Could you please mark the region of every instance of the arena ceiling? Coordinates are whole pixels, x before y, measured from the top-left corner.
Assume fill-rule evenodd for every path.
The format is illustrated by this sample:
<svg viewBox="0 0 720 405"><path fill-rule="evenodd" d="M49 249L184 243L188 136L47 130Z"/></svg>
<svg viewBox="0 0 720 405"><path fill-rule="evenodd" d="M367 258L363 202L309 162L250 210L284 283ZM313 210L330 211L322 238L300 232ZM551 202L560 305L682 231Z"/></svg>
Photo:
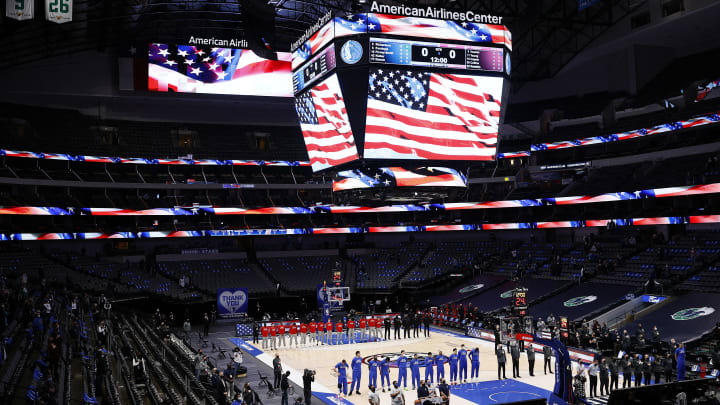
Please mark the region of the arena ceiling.
<svg viewBox="0 0 720 405"><path fill-rule="evenodd" d="M47 22L37 17L31 21L16 21L5 18L0 19L0 34L9 58L0 58L0 68L36 61L59 55L94 49L124 48L136 43L163 41L186 42L190 35L206 35L225 38L242 38L243 16L242 3L249 0L181 1L141 0L75 0L73 22L59 25ZM440 7L450 10L470 10L480 13L503 16L513 35L513 72L512 79L516 86L521 86L523 82L552 77L574 57L615 24L644 4L643 0L603 0L584 10L578 10L578 0L431 0L425 1L395 0L397 4ZM275 49L284 50L312 24L330 9L342 14L356 11L372 0L267 0L275 9Z"/></svg>

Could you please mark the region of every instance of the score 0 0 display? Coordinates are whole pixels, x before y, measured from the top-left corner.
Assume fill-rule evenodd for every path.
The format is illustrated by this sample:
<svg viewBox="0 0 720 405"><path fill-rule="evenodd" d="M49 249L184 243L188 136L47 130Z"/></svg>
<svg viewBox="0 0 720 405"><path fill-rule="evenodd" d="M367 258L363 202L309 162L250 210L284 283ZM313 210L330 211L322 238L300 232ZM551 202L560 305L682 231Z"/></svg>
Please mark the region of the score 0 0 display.
<svg viewBox="0 0 720 405"><path fill-rule="evenodd" d="M383 38L370 38L370 62L380 64L391 64L407 66L439 67L445 68L503 73L504 69L504 51L500 48L429 42L424 42Z"/></svg>

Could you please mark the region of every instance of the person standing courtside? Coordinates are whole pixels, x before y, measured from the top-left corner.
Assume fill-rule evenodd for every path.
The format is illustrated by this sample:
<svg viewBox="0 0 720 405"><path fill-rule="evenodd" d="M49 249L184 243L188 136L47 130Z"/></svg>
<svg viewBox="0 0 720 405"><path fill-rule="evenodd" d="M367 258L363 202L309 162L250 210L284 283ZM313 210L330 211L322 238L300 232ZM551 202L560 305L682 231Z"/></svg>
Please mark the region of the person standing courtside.
<svg viewBox="0 0 720 405"><path fill-rule="evenodd" d="M411 332L412 322L410 317L406 314L403 318L402 322L403 332L403 338L411 338Z"/></svg>
<svg viewBox="0 0 720 405"><path fill-rule="evenodd" d="M469 355L471 364L471 380L474 380L478 379L479 375L479 369L480 365L479 356L479 348L477 347L472 350L471 350Z"/></svg>
<svg viewBox="0 0 720 405"><path fill-rule="evenodd" d="M389 373L390 360L389 357L382 358L379 363L380 373L381 378L382 392L385 392L385 385L387 381L388 388L391 388Z"/></svg>
<svg viewBox="0 0 720 405"><path fill-rule="evenodd" d="M374 318L376 327L375 332L376 341L380 341L381 339L383 324L382 320L379 318ZM387 329L387 334L389 338L389 329Z"/></svg>
<svg viewBox="0 0 720 405"><path fill-rule="evenodd" d="M355 322L352 318L347 321L347 326L348 344L356 343L355 342Z"/></svg>
<svg viewBox="0 0 720 405"><path fill-rule="evenodd" d="M456 348L454 348L450 356L448 361L450 368L450 384L454 386L457 382L458 372L458 353Z"/></svg>
<svg viewBox="0 0 720 405"><path fill-rule="evenodd" d="M641 355L637 354L637 355L633 356L633 364L632 362L634 377L635 377L634 386L637 387L641 386L642 378L642 368L643 364Z"/></svg>
<svg viewBox="0 0 720 405"><path fill-rule="evenodd" d="M642 370L643 370L644 385L651 385L652 371L652 363L649 357L650 356L646 354L644 357Z"/></svg>
<svg viewBox="0 0 720 405"><path fill-rule="evenodd" d="M684 343L680 342L677 349L675 351L675 358L677 366L677 381L685 381L685 352Z"/></svg>
<svg viewBox="0 0 720 405"><path fill-rule="evenodd" d="M614 360L610 357L607 362L610 375L610 382L609 389L614 391L618 389L619 371L618 369L620 360Z"/></svg>
<svg viewBox="0 0 720 405"><path fill-rule="evenodd" d="M379 362L378 361L377 356L373 356L368 362L368 373L369 371L368 388L370 389L377 386L377 378Z"/></svg>
<svg viewBox="0 0 720 405"><path fill-rule="evenodd" d="M317 326L317 325L314 319L308 324L309 340L310 345L314 342L318 345Z"/></svg>
<svg viewBox="0 0 720 405"><path fill-rule="evenodd" d="M535 352L534 348L532 344L528 344L526 351L528 361L529 373L530 376L534 376L535 353Z"/></svg>
<svg viewBox="0 0 720 405"><path fill-rule="evenodd" d="M431 352L428 352L427 355L424 360L425 374L425 380L430 383L434 382L433 373L434 358Z"/></svg>
<svg viewBox="0 0 720 405"><path fill-rule="evenodd" d="M521 378L519 371L519 365L520 351L518 345L515 343L511 345L510 351L512 363L512 366L513 378Z"/></svg>
<svg viewBox="0 0 720 405"><path fill-rule="evenodd" d="M552 373L553 374L551 363L552 349L548 346L543 346L544 366L544 373L547 374L549 370L551 375Z"/></svg>
<svg viewBox="0 0 720 405"><path fill-rule="evenodd" d="M413 318L412 322L413 328L413 337L415 338L419 337L421 320L420 315L416 313Z"/></svg>
<svg viewBox="0 0 720 405"><path fill-rule="evenodd" d="M505 370L506 358L505 350L500 343L496 348L496 354L498 366L498 380L503 379L507 379ZM501 370L502 372L502 379L501 376Z"/></svg>
<svg viewBox="0 0 720 405"><path fill-rule="evenodd" d="M279 346L284 348L285 346L286 348L286 341L285 337L286 329L285 327L281 322L278 326Z"/></svg>
<svg viewBox="0 0 720 405"><path fill-rule="evenodd" d="M293 346L293 341L296 348L298 347L298 338L297 333L298 335L298 329L297 325L294 323L290 325L289 330L289 346Z"/></svg>
<svg viewBox="0 0 720 405"><path fill-rule="evenodd" d="M442 354L442 351L439 351L437 356L435 356L436 373L436 379L439 383L443 378L444 380L445 364L448 360L448 358Z"/></svg>
<svg viewBox="0 0 720 405"><path fill-rule="evenodd" d="M461 348L458 352L458 357L459 361L458 362L459 366L458 375L458 381L461 382L467 383L467 351L464 344L461 344Z"/></svg>
<svg viewBox="0 0 720 405"><path fill-rule="evenodd" d="M623 389L632 387L632 362L627 354L623 357L622 361L623 382Z"/></svg>
<svg viewBox="0 0 720 405"><path fill-rule="evenodd" d="M407 390L407 371L408 361L404 350L401 350L400 356L397 361L398 376L397 383L399 388L401 384L404 385L404 389Z"/></svg>
<svg viewBox="0 0 720 405"><path fill-rule="evenodd" d="M355 356L351 361L352 377L352 381L350 386L349 395L353 395L352 394L354 390L359 396L361 391L359 391L361 380L361 375L362 359L360 355L360 351L356 351Z"/></svg>
<svg viewBox="0 0 720 405"><path fill-rule="evenodd" d="M429 314L425 314L425 315L423 318L424 332L424 336L426 337L430 337L430 325L431 321L430 316Z"/></svg>
<svg viewBox="0 0 720 405"><path fill-rule="evenodd" d="M271 349L273 350L277 350L277 339L278 327L275 325L271 325L270 329L271 341L270 339Z"/></svg>
<svg viewBox="0 0 720 405"><path fill-rule="evenodd" d="M609 370L607 364L606 358L603 358L599 366L600 393L600 396L609 395Z"/></svg>
<svg viewBox="0 0 720 405"><path fill-rule="evenodd" d="M306 346L307 344L308 331L308 327L306 323L301 323L300 326L300 343L302 346Z"/></svg>
<svg viewBox="0 0 720 405"><path fill-rule="evenodd" d="M278 389L280 385L282 373L282 366L279 354L276 354L275 358L273 360L274 381L273 388Z"/></svg>
<svg viewBox="0 0 720 405"><path fill-rule="evenodd" d="M261 328L261 333L262 339L261 346L263 349L267 349L268 347L269 333L269 328L265 325L264 324Z"/></svg>
<svg viewBox="0 0 720 405"><path fill-rule="evenodd" d="M395 332L394 335L395 340L401 339L400 338L400 334L401 320L399 314L398 316L394 318L393 322L394 332Z"/></svg>
<svg viewBox="0 0 720 405"><path fill-rule="evenodd" d="M598 362L596 358L589 366L587 371L589 378L590 386L589 390L589 394L590 398L594 398L597 394L598 370L599 372Z"/></svg>
<svg viewBox="0 0 720 405"><path fill-rule="evenodd" d="M389 318L385 318L383 322L384 330L384 339L386 340L390 340L391 332L390 334L391 322Z"/></svg>

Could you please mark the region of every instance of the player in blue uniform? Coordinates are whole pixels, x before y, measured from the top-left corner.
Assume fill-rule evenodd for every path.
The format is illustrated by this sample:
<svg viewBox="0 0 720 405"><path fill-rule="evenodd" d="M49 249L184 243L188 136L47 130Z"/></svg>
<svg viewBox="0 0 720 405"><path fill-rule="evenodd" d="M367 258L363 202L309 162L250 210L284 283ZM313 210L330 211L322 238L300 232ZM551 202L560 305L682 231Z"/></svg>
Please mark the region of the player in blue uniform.
<svg viewBox="0 0 720 405"><path fill-rule="evenodd" d="M356 351L355 356L351 361L352 375L352 380L350 388L350 394L351 396L354 390L359 396L360 392L359 390L361 378L361 373L362 359L360 355L360 351Z"/></svg>
<svg viewBox="0 0 720 405"><path fill-rule="evenodd" d="M391 388L391 385L389 375L389 371L390 361L389 357L386 357L379 362L381 380L382 388L382 392L385 392L385 382L387 381L388 388Z"/></svg>
<svg viewBox="0 0 720 405"><path fill-rule="evenodd" d="M424 362L425 370L425 380L428 382L434 382L433 378L433 374L434 358L431 352L428 352Z"/></svg>
<svg viewBox="0 0 720 405"><path fill-rule="evenodd" d="M435 358L436 371L437 371L436 379L440 382L442 377L443 379L444 377L445 363L447 362L448 358L442 354L442 351L439 351L438 355Z"/></svg>
<svg viewBox="0 0 720 405"><path fill-rule="evenodd" d="M377 387L377 374L378 368L379 362L378 364L377 356L373 356L373 358L368 361L369 379L369 383L368 387L373 386L373 387Z"/></svg>
<svg viewBox="0 0 720 405"><path fill-rule="evenodd" d="M460 350L458 351L459 365L459 371L458 380L467 383L467 351L464 344L462 344Z"/></svg>
<svg viewBox="0 0 720 405"><path fill-rule="evenodd" d="M338 377L338 385L339 393L343 394L347 394L347 370L348 366L347 361L343 359L340 363L336 364L335 369L337 373Z"/></svg>
<svg viewBox="0 0 720 405"><path fill-rule="evenodd" d="M477 346L475 349L471 350L469 354L470 358L471 366L471 379L477 379L479 375L479 368L480 364L479 357L479 349Z"/></svg>
<svg viewBox="0 0 720 405"><path fill-rule="evenodd" d="M458 355L457 350L458 349L454 348L452 353L449 357L450 373L450 381L451 385L456 384L457 376L458 378Z"/></svg>
<svg viewBox="0 0 720 405"><path fill-rule="evenodd" d="M416 353L410 361L411 376L412 384L412 389L414 390L418 387L420 387L420 374L421 360L419 359Z"/></svg>
<svg viewBox="0 0 720 405"><path fill-rule="evenodd" d="M678 347L675 351L675 357L677 364L677 381L684 381L685 375L685 353L684 344L681 342Z"/></svg>
<svg viewBox="0 0 720 405"><path fill-rule="evenodd" d="M401 350L401 354L397 361L398 373L398 388L402 384L406 391L407 389L407 371L408 361L404 350Z"/></svg>

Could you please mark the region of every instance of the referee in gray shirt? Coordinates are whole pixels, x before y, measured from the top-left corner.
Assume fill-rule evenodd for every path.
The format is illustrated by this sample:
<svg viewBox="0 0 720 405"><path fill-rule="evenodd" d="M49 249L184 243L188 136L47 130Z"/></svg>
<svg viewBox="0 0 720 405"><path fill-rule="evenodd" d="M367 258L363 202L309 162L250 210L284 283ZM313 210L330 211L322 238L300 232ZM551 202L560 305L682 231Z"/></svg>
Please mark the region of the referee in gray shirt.
<svg viewBox="0 0 720 405"><path fill-rule="evenodd" d="M597 396L597 390L598 374L599 368L598 361L596 358L588 368L588 373L590 384L589 394L590 398Z"/></svg>

